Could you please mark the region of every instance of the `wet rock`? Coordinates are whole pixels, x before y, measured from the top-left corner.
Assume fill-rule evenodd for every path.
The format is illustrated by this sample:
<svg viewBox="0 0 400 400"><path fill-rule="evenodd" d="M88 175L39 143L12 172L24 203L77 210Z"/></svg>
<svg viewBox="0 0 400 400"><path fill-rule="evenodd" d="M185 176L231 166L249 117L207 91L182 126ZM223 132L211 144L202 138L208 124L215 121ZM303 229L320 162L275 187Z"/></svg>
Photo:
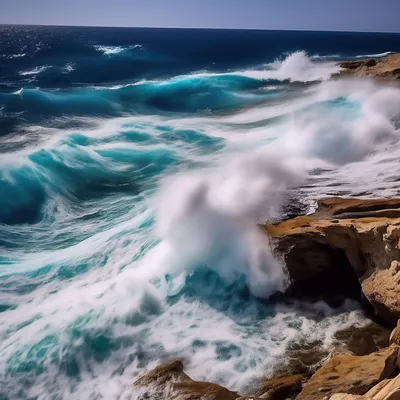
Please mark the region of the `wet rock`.
<svg viewBox="0 0 400 400"><path fill-rule="evenodd" d="M332 357L323 367L319 369L303 387L302 391L297 398L299 400L321 400L325 398L329 399L334 393L343 393L355 395L363 395L366 393L379 382L390 377L396 369L399 350L398 346L393 346L366 356L355 356L347 354L340 354Z"/></svg>
<svg viewBox="0 0 400 400"><path fill-rule="evenodd" d="M361 297L361 289L364 296L372 305L377 315L394 326L400 316L400 277L398 260L400 260L400 199L383 199L369 200L334 198L319 199L316 212L312 215L299 217L276 224L263 225L262 229L266 231L277 254L283 258L292 284L290 290L307 295L319 295L325 299L327 295L341 294L346 297Z"/></svg>
<svg viewBox="0 0 400 400"><path fill-rule="evenodd" d="M134 381L133 387L139 390L139 400L174 400L179 398L181 400L235 400L240 397L238 393L232 392L221 386L213 383L194 381L183 371L183 363L180 361L174 361L170 363L158 366L149 372L143 375Z"/></svg>

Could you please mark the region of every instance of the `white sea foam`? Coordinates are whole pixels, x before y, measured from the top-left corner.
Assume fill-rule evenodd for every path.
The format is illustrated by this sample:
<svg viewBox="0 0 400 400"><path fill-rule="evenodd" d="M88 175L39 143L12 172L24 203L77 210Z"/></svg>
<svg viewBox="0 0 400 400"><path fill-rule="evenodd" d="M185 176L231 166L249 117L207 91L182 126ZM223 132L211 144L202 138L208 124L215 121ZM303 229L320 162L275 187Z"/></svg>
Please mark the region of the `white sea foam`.
<svg viewBox="0 0 400 400"><path fill-rule="evenodd" d="M22 77L23 76L37 75L43 72L49 68L51 67L49 66L38 66L31 70L24 71L20 71L19 73Z"/></svg>
<svg viewBox="0 0 400 400"><path fill-rule="evenodd" d="M67 63L64 68L64 69L63 73L67 73L66 74L74 71L75 69L75 65L72 63Z"/></svg>
<svg viewBox="0 0 400 400"><path fill-rule="evenodd" d="M23 360L35 362L47 371L36 377L28 395L42 400L56 394L61 398L85 399L102 396L109 399L134 398L131 386L132 377L168 357L187 357L187 371L193 378L217 381L234 390L243 390L253 378L269 376L292 341L321 341L323 349L330 350L335 342L334 331L351 326L363 326L365 320L356 305L348 303L336 311L323 304L270 308L271 316L257 315L260 305L237 299L245 309L238 313L231 309L219 310L206 296L219 288L202 286L192 299L178 296L198 266L207 266L219 274L228 286L239 276L244 276L254 294L265 296L284 286L285 278L279 264L271 257L266 239L254 227L259 216L273 216L287 190L306 181L308 186L299 190L310 202L330 191L330 185L354 194L365 191L395 194L399 174L398 113L400 109L400 91L395 87L378 85L369 81L334 81L316 85L283 104L267 104L243 110L232 116L210 116L178 119L161 116L132 116L110 120L92 119L93 128L78 130L85 140L83 146L70 140L77 131L32 126L28 136L47 130L39 143L1 158L3 171L22 162L31 175L42 173L45 167L35 165L33 153L37 152L46 159L64 157L63 165L78 173L84 159L108 174L132 166L132 158L124 157L117 162L101 156L97 150L124 150L124 136L130 130L149 135L160 147L166 144L184 160L197 162L208 167L188 172L186 163L173 178L157 177L154 185L162 183L160 191L155 195L153 189L136 196L130 194L93 201L91 212L114 212L111 219L91 220L80 207L76 210L53 189L47 208L55 234L50 240L73 233L73 237L89 233L80 243L31 253L13 248L13 262L6 268L19 274L23 283L25 274L51 267L46 279L33 291L1 294L0 301L18 302L18 307L4 311L0 323L0 367L17 368ZM163 133L191 128L211 138L223 139L223 151L204 155L194 145L162 137ZM89 342L93 337L100 337L114 346L103 362L98 360ZM53 361L59 360L79 366L79 379L70 379ZM33 228L38 235L48 228L42 221L36 225L10 227L10 238ZM319 176L307 176L307 171L322 164L329 166L330 170ZM60 279L62 269L88 269L68 279ZM16 377L3 381L1 387L16 390ZM154 233L150 221L155 213L157 229ZM52 178L48 178L45 189L50 191ZM141 144L126 144L126 151ZM38 243L32 242L31 252Z"/></svg>
<svg viewBox="0 0 400 400"><path fill-rule="evenodd" d="M387 56L394 53L395 52L389 51L386 52L374 54L365 54L356 56L356 58L369 58L367 57L375 58L379 58Z"/></svg>
<svg viewBox="0 0 400 400"><path fill-rule="evenodd" d="M8 55L5 54L1 55L1 58L13 59L17 58L21 58L26 56L26 53L18 53L14 54Z"/></svg>
<svg viewBox="0 0 400 400"><path fill-rule="evenodd" d="M142 46L138 44L126 47L118 46L113 46L95 45L94 48L98 51L108 56L118 54L126 50L140 49L143 47Z"/></svg>

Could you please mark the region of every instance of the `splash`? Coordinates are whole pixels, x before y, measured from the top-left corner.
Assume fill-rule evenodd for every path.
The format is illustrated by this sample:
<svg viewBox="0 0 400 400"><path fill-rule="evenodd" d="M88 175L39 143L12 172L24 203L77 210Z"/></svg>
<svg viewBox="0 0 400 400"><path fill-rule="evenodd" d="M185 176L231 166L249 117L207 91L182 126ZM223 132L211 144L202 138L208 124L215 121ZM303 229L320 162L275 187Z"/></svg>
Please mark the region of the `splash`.
<svg viewBox="0 0 400 400"><path fill-rule="evenodd" d="M298 169L295 173L294 166L280 162L277 158L266 152L251 157L247 157L221 170L187 174L167 181L159 197L158 224L158 233L169 244L171 251L169 264L188 266L207 265L214 269L229 282L233 282L238 276L243 275L254 294L267 297L277 290L283 290L285 278L282 267L273 258L264 236L259 233L256 227L256 221L261 211L271 216L288 187L300 181L301 175Z"/></svg>

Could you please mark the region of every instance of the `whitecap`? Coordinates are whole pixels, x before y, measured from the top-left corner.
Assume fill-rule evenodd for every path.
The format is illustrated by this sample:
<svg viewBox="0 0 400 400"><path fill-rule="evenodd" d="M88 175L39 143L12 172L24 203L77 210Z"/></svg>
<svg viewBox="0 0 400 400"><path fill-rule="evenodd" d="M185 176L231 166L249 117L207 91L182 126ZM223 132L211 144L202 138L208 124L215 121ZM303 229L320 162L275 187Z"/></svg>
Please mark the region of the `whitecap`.
<svg viewBox="0 0 400 400"><path fill-rule="evenodd" d="M22 76L26 76L35 75L39 74L43 72L49 68L51 67L49 66L38 66L31 70L24 71L20 71L19 74Z"/></svg>
<svg viewBox="0 0 400 400"><path fill-rule="evenodd" d="M386 52L374 54L365 54L356 56L355 58L381 58L395 53L392 51L388 51Z"/></svg>
<svg viewBox="0 0 400 400"><path fill-rule="evenodd" d="M64 67L63 73L67 74L68 73L73 72L75 69L75 67L73 63L67 63Z"/></svg>
<svg viewBox="0 0 400 400"><path fill-rule="evenodd" d="M105 55L112 56L110 55L115 55L127 50L140 49L142 48L142 45L137 44L130 46L126 47L118 46L113 46L95 45L94 48Z"/></svg>

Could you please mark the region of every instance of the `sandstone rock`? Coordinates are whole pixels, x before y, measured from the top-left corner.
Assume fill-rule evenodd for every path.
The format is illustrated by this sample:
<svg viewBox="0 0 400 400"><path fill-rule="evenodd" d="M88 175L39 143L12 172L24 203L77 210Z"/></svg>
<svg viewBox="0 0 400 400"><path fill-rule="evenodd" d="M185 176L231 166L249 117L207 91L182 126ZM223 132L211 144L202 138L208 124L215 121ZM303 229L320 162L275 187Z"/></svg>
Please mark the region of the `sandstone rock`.
<svg viewBox="0 0 400 400"><path fill-rule="evenodd" d="M379 314L387 320L395 324L400 316L400 263L397 261L393 261L389 269L377 270L369 277L362 282L362 291L377 310Z"/></svg>
<svg viewBox="0 0 400 400"><path fill-rule="evenodd" d="M275 400L284 400L288 398L297 395L301 391L302 387L302 383L305 379L305 375L302 374L282 376L270 379L263 383L262 387L254 394L262 399Z"/></svg>
<svg viewBox="0 0 400 400"><path fill-rule="evenodd" d="M165 400L174 400L178 398L181 400L234 400L239 397L238 393L229 391L228 389L214 383L193 381L183 370L183 365L181 361L175 361L168 364L161 365L157 367L135 380L133 384L134 388L142 389L140 399Z"/></svg>
<svg viewBox="0 0 400 400"><path fill-rule="evenodd" d="M346 394L342 393L331 396L329 400L400 400L400 375L393 379L386 379L382 381L372 388L366 394L362 396Z"/></svg>
<svg viewBox="0 0 400 400"><path fill-rule="evenodd" d="M355 291L359 284L356 277L362 285L363 293L375 308L377 314L393 325L400 316L400 300L398 264L391 262L400 260L400 199L386 199L370 200L330 198L319 200L316 212L312 215L294 218L276 225L268 224L261 227L269 234L274 250L284 259L292 285L292 290L310 293L315 289L327 294L330 290L335 293Z"/></svg>
<svg viewBox="0 0 400 400"><path fill-rule="evenodd" d="M339 394L333 394L335 395L331 396L329 400L368 400L364 397L366 396L354 395L342 393L337 393Z"/></svg>
<svg viewBox="0 0 400 400"><path fill-rule="evenodd" d="M355 395L347 394L343 393L340 393L332 395L329 400L366 400L365 396Z"/></svg>
<svg viewBox="0 0 400 400"><path fill-rule="evenodd" d="M391 344L395 344L400 345L400 318L397 322L397 326L396 327L392 332L389 339L389 343Z"/></svg>
<svg viewBox="0 0 400 400"><path fill-rule="evenodd" d="M338 63L342 70L338 75L341 76L369 77L395 80L400 79L400 54L393 54L386 57L381 58L378 60L372 59L349 61Z"/></svg>
<svg viewBox="0 0 400 400"><path fill-rule="evenodd" d="M399 350L398 346L392 346L388 348L371 354L367 356L355 356L347 354L336 355L329 360L323 367L319 369L303 387L302 391L297 398L299 400L316 400L329 399L334 393L343 393L357 395L363 395L375 385L381 381L391 376L396 368Z"/></svg>
<svg viewBox="0 0 400 400"><path fill-rule="evenodd" d="M400 400L400 375L393 379L388 379L384 380L377 385L372 388L371 390L366 393L366 398L370 398L372 400Z"/></svg>

